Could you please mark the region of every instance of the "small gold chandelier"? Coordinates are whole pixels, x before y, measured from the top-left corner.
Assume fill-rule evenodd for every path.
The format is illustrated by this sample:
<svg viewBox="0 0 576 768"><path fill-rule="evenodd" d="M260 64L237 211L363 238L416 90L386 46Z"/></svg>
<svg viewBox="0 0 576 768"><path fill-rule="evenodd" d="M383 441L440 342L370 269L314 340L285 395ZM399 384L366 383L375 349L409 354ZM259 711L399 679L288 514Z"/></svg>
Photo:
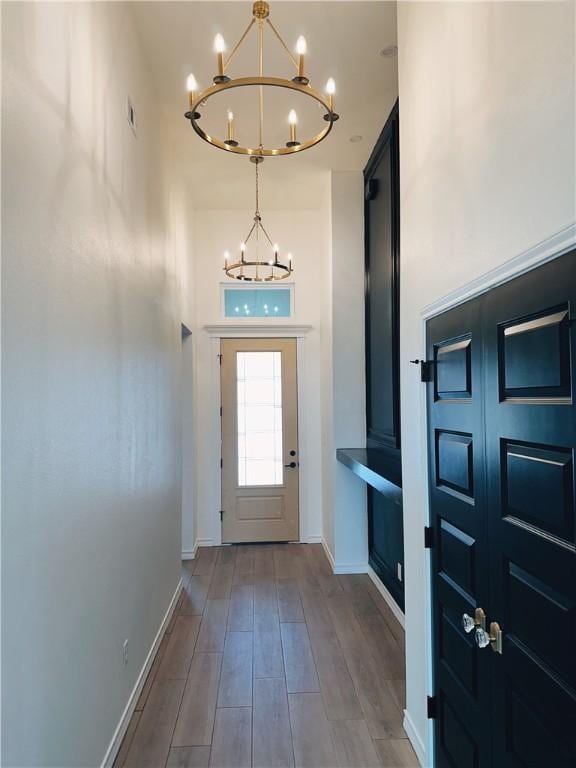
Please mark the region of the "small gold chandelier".
<svg viewBox="0 0 576 768"><path fill-rule="evenodd" d="M283 280L292 274L292 255L287 253L286 262L279 261L279 244L274 244L263 224L259 208L259 164L264 161L262 157L255 156L250 159L255 164L256 176L255 181L256 199L255 212L252 226L240 247L240 259L230 264L230 254L226 251L224 255L224 264L223 269L228 277L244 281L265 282ZM255 259L246 258L249 240L254 236ZM265 249L270 248L270 253L267 259L260 258L260 248L262 244Z"/></svg>
<svg viewBox="0 0 576 768"><path fill-rule="evenodd" d="M297 153L316 145L328 135L339 116L333 109L333 99L336 86L332 77L326 82L325 94L315 90L310 84L305 72L306 40L302 37L298 38L295 58L269 18L269 4L263 0L257 0L253 4L253 16L247 28L226 59L225 54L226 46L221 34L216 35L214 46L217 58L217 73L213 78L213 85L200 92L195 77L191 74L188 78L189 109L185 114L197 135L210 144L223 150L237 154L260 157L286 155ZM266 147L264 143L264 88L282 88L308 96L320 105L325 111L323 116L326 126L314 136L298 141L296 133L297 119L296 112L292 109L289 115L289 138L284 146ZM203 115L200 111L213 96L231 88L259 87L259 141L257 146L241 146L234 133L234 114L228 110L225 139L210 135L200 127L199 121ZM292 79L264 76L264 31L270 29L281 45L296 70L296 74ZM258 33L258 48L259 72L257 76L231 78L227 73L231 61L254 25Z"/></svg>

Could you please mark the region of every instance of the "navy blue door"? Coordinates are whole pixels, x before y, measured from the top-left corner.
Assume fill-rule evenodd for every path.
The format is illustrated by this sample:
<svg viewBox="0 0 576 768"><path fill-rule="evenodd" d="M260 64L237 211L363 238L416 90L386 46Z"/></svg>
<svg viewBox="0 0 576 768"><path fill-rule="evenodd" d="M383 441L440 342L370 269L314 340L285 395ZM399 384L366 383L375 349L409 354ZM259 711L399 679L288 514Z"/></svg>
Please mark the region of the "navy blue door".
<svg viewBox="0 0 576 768"><path fill-rule="evenodd" d="M486 385L486 437L491 588L490 619L500 623L503 635L502 655L492 653L488 647L483 652L491 658L493 684L492 723L495 767L567 768L576 766L576 507L575 503L576 399L576 255L570 253L488 294L483 309Z"/></svg>
<svg viewBox="0 0 576 768"><path fill-rule="evenodd" d="M576 506L575 494L576 412L576 256L574 251L428 322L428 359L434 360L433 381L428 388L431 513L434 530L433 571L434 671L438 710L436 725L436 766L458 768L574 768L576 764Z"/></svg>
<svg viewBox="0 0 576 768"><path fill-rule="evenodd" d="M484 768L490 765L489 709L490 705L489 656L477 652L473 631L465 632L462 622L463 615L474 618L476 609L489 604L488 548L485 488L483 355L480 300L475 300L428 322L428 359L434 361L434 380L428 387L430 499L434 530L433 560L435 685L438 708L436 735L436 768Z"/></svg>

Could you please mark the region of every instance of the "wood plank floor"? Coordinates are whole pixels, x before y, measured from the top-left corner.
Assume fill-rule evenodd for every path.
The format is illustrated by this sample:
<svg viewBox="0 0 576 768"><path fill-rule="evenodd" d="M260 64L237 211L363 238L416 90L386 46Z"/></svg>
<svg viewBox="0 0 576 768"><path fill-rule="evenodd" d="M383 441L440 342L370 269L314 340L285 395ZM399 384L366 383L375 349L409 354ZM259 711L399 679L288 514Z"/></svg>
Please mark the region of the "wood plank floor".
<svg viewBox="0 0 576 768"><path fill-rule="evenodd" d="M334 576L320 545L272 544L201 548L195 560L182 563L183 592L150 672L113 768L162 768L418 768L418 762L402 727L404 700L404 633L367 575Z"/></svg>

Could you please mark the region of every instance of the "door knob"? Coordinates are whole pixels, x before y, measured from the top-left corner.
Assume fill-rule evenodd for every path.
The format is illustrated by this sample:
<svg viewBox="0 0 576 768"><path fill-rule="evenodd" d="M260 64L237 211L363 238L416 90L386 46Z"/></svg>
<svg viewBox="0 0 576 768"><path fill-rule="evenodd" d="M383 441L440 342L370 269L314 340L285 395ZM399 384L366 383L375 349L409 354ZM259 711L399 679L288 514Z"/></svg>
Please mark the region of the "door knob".
<svg viewBox="0 0 576 768"><path fill-rule="evenodd" d="M479 607L475 609L474 618L466 613L463 614L461 621L464 631L468 634L473 631L474 627L479 627L485 630L486 617L483 609Z"/></svg>
<svg viewBox="0 0 576 768"><path fill-rule="evenodd" d="M490 625L490 631L488 632L483 628L477 626L475 633L475 641L477 646L481 649L490 645L493 651L500 654L503 654L503 645L502 641L503 635L501 628L497 622L492 622Z"/></svg>
<svg viewBox="0 0 576 768"><path fill-rule="evenodd" d="M296 463L297 462L292 461L289 463L284 465L285 468L294 468L297 466Z"/></svg>

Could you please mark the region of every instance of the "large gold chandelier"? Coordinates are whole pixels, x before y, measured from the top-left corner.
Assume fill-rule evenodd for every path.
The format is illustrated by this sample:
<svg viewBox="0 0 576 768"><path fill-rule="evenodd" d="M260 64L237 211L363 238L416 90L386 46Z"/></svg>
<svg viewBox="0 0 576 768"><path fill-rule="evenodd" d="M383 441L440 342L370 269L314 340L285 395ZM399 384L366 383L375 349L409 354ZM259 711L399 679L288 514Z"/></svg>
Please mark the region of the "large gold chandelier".
<svg viewBox="0 0 576 768"><path fill-rule="evenodd" d="M273 242L263 224L259 208L259 164L264 161L262 157L255 156L250 159L255 163L255 212L252 225L246 237L240 246L240 256L232 262L229 252L225 252L223 269L227 276L239 280L253 282L267 282L285 279L292 274L292 254L287 254L285 262L279 258L279 246ZM261 249L269 252L267 256L262 256ZM250 256L253 247L255 256ZM251 240L250 249L248 244Z"/></svg>
<svg viewBox="0 0 576 768"><path fill-rule="evenodd" d="M288 155L303 151L321 142L330 132L339 115L334 112L333 103L335 85L332 77L327 81L324 94L312 88L305 72L306 40L302 37L298 39L294 56L269 18L269 4L263 0L257 0L253 4L252 19L237 43L226 58L226 45L221 34L216 35L214 44L217 60L217 73L213 78L213 85L200 92L195 77L191 74L188 78L189 108L185 115L197 135L210 144L223 150L237 154L258 157ZM323 117L326 124L316 135L303 139L297 137L297 116L294 110L290 110L288 118L288 139L284 146L265 146L264 135L264 92L266 88L279 88L305 95L317 102L324 111ZM256 146L242 146L235 136L234 114L228 109L225 138L219 138L210 134L201 127L202 110L213 96L234 88L259 87L259 139ZM264 72L264 32L269 29L282 47L297 72L292 79L266 76ZM253 27L258 31L258 75L246 77L231 78L228 73L233 58Z"/></svg>

